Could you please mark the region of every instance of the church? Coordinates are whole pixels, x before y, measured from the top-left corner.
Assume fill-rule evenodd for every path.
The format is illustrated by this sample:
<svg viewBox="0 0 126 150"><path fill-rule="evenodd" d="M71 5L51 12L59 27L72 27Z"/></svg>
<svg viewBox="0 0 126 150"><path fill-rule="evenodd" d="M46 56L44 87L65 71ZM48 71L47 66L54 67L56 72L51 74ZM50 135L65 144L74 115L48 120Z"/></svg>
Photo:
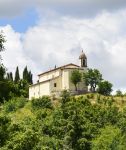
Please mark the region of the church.
<svg viewBox="0 0 126 150"><path fill-rule="evenodd" d="M47 96L51 96L56 95L54 96L58 97L60 96L62 91L65 90L69 91L72 94L79 94L87 92L88 89L84 82L84 81L79 82L77 86L77 90L78 89L76 92L74 84L71 81L71 77L72 71L76 69L80 71L79 72L83 73L87 71L87 58L84 52L82 51L81 55L79 56L80 62L80 66L72 63L64 65L64 66L57 67L53 68L55 69L49 70L38 75L38 81L37 83L30 86L29 89L29 99L31 100L33 98L38 98L47 95Z"/></svg>

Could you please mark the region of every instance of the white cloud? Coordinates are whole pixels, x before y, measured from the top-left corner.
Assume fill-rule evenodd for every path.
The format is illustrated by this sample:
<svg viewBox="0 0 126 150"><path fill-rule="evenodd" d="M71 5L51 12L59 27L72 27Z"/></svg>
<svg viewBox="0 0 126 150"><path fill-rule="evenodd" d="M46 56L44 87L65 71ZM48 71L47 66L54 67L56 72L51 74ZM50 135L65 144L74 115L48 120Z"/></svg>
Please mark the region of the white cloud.
<svg viewBox="0 0 126 150"><path fill-rule="evenodd" d="M22 35L20 33L16 33L9 25L3 28L7 38L6 48L7 48L6 52L3 57L5 65L12 70L15 66L19 65L23 67L27 64L35 75L42 72L55 66L55 64L58 66L64 64L72 62L73 63L79 63L78 56L80 54L81 48L83 48L88 58L88 66L94 68L98 68L102 73L104 78L108 80L113 83L115 88L126 88L126 82L125 78L126 74L126 58L125 60L126 53L125 48L126 50L126 34L125 30L126 22L125 16L126 10L123 10L116 13L112 13L104 12L100 15L99 15L92 19L76 19L71 17L67 17L57 18L57 20L51 20L45 19L44 22L40 20L38 25L30 28L27 32Z"/></svg>
<svg viewBox="0 0 126 150"><path fill-rule="evenodd" d="M11 72L15 73L16 67L19 66L20 72L21 74L23 70L26 65L31 69L32 66L33 68L32 67L33 72L37 72L37 69L35 69L34 61L30 60L28 56L26 55L25 54L25 53L22 42L21 37L22 39L22 34L15 32L10 25L8 25L4 27L0 27L0 30L3 30L6 41L5 46L6 50L0 54L2 54L3 63L6 67L8 72L13 71Z"/></svg>

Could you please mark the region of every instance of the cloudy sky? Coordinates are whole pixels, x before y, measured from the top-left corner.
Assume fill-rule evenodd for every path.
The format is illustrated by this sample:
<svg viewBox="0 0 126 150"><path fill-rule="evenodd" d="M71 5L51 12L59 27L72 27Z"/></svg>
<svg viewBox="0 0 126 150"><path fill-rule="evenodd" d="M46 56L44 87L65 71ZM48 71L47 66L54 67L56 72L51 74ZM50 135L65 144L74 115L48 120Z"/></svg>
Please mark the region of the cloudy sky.
<svg viewBox="0 0 126 150"><path fill-rule="evenodd" d="M78 57L82 49L83 49L87 56L88 60L88 68L95 68L99 69L102 74L104 79L108 80L114 85L114 89L122 89L126 91L126 0L0 0L0 30L3 30L5 36L7 41L5 45L6 51L2 52L2 56L4 65L8 68L8 71L14 71L18 64L20 71L27 65L29 69L31 69L34 76L35 81L37 74L52 68L56 65L58 66L63 65L69 63L74 63L79 64L79 60Z"/></svg>

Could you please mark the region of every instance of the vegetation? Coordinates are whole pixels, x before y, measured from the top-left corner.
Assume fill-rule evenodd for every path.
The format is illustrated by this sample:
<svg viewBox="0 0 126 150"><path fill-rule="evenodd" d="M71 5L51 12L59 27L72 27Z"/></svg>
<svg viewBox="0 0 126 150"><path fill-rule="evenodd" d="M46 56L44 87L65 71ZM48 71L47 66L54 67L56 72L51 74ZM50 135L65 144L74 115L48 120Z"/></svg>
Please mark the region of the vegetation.
<svg viewBox="0 0 126 150"><path fill-rule="evenodd" d="M107 150L111 149L114 150L120 150L125 149L126 145L125 143L126 133L126 117L125 119L126 113L126 97L124 97L124 104L120 103L119 97L106 97L101 95L95 94L91 94L73 97L71 97L67 91L63 91L61 100L57 100L57 104L48 97L43 97L39 99L35 99L28 101L24 98L16 98L8 101L1 105L0 118L0 150L29 150L27 149L34 150L50 149L65 150L69 149L74 150L100 150L98 149Z"/></svg>
<svg viewBox="0 0 126 150"><path fill-rule="evenodd" d="M4 43L6 42L5 38L2 33L1 31L0 33L0 52L5 50ZM0 56L0 61L1 59L1 54Z"/></svg>
<svg viewBox="0 0 126 150"><path fill-rule="evenodd" d="M103 81L99 83L98 86L98 91L97 89L98 93L99 93L103 95L107 95L106 96L111 94L112 90L112 84L107 81Z"/></svg>
<svg viewBox="0 0 126 150"><path fill-rule="evenodd" d="M122 91L121 90L117 90L116 92L116 96L120 96L118 97L123 96Z"/></svg>
<svg viewBox="0 0 126 150"><path fill-rule="evenodd" d="M84 73L84 77L83 75L84 79L84 80L87 86L90 86L90 90L91 92L95 92L96 90L97 85L102 81L102 74L98 71L100 70L94 69L88 69L87 73Z"/></svg>
<svg viewBox="0 0 126 150"><path fill-rule="evenodd" d="M20 80L20 78L18 66L17 66L15 74L15 81L14 79L15 83L18 83Z"/></svg>
<svg viewBox="0 0 126 150"><path fill-rule="evenodd" d="M81 78L82 74L78 71L80 70L74 70L71 75L71 82L74 84L76 92L77 90L77 85L80 81L81 83Z"/></svg>

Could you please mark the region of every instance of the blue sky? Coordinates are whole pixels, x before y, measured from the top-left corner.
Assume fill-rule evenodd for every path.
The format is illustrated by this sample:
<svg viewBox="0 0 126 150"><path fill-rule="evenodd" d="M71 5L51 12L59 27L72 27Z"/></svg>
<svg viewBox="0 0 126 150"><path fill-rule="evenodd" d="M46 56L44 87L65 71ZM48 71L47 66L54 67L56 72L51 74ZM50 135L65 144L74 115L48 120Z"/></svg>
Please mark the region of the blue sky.
<svg viewBox="0 0 126 150"><path fill-rule="evenodd" d="M0 21L0 25L2 26L6 26L8 24L12 26L16 32L25 32L29 29L28 28L36 25L38 19L38 15L35 9L29 9L25 11L21 14L20 15L9 18L10 17L1 18Z"/></svg>
<svg viewBox="0 0 126 150"><path fill-rule="evenodd" d="M125 60L126 52L126 16L126 1L124 0L65 0L17 0L0 0L0 30L3 30L5 36L7 41L5 44L6 50L2 54L3 62L9 71L13 71L14 72L17 65L18 65L21 72L26 65L31 69L34 76L34 81L38 80L37 79L37 74L52 68L56 65L57 66L63 65L69 63L80 64L78 57L82 49L83 49L87 56L88 60L88 68L98 68L103 75L103 78L113 83L115 89L122 89L126 92L126 79L125 81L126 73L126 58Z"/></svg>

